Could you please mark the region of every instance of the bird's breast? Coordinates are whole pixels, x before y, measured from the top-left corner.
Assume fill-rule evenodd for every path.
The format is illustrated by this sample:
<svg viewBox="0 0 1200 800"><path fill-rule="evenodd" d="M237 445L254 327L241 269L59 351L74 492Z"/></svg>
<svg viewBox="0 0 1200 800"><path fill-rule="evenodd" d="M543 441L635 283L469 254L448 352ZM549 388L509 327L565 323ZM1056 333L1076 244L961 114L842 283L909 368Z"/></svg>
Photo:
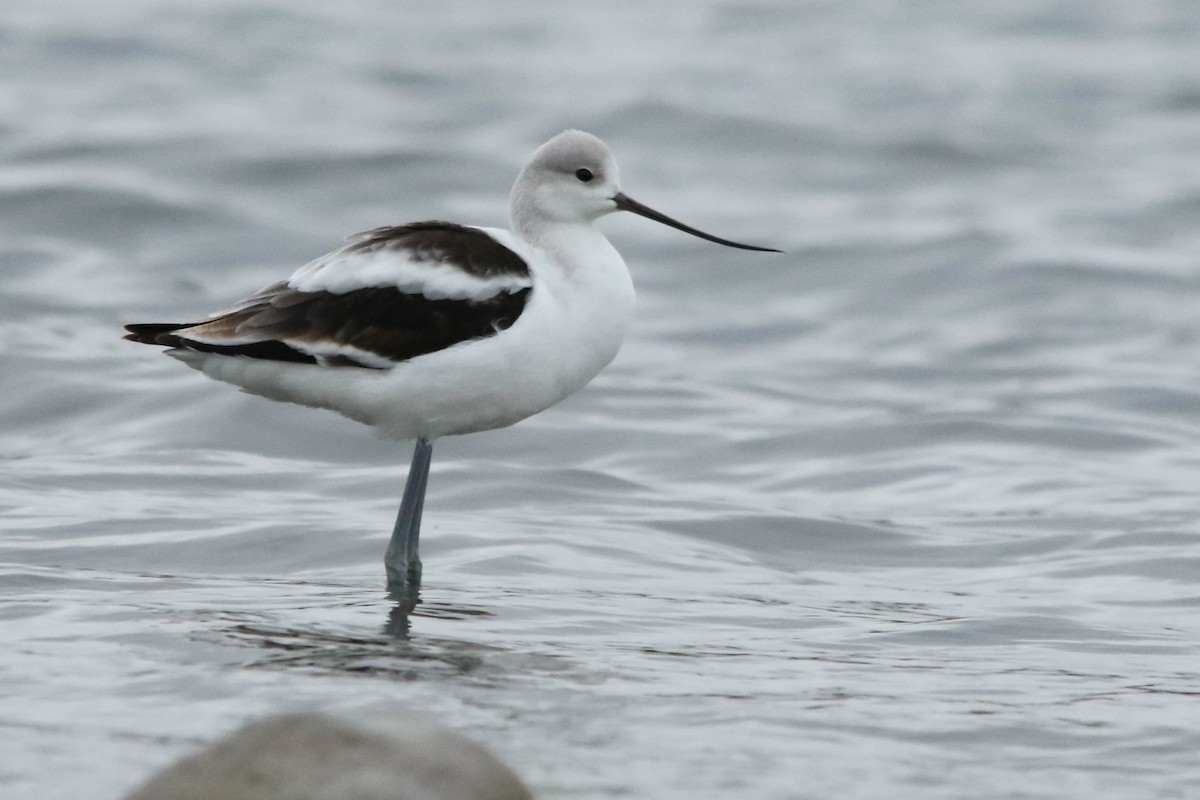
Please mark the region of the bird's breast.
<svg viewBox="0 0 1200 800"><path fill-rule="evenodd" d="M545 338L542 358L559 373L559 378L568 394L581 388L615 357L632 320L634 305L634 290L629 273L619 254L601 237L602 246L590 251L587 260L548 270L542 275L535 276L535 285L531 300L531 322L543 328Z"/></svg>

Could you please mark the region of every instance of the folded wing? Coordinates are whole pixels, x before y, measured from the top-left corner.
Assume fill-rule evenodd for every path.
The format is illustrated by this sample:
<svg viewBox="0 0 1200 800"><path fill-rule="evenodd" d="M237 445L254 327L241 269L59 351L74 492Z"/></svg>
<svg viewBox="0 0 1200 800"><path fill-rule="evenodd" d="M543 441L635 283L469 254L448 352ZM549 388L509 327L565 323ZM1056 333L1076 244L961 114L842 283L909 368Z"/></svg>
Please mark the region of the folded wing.
<svg viewBox="0 0 1200 800"><path fill-rule="evenodd" d="M299 269L288 281L269 285L230 309L200 323L126 325L129 340L233 356L338 366L385 369L406 360L501 331L515 323L524 309L533 285L526 260L484 230L443 222L425 222L372 230L352 237L348 245Z"/></svg>

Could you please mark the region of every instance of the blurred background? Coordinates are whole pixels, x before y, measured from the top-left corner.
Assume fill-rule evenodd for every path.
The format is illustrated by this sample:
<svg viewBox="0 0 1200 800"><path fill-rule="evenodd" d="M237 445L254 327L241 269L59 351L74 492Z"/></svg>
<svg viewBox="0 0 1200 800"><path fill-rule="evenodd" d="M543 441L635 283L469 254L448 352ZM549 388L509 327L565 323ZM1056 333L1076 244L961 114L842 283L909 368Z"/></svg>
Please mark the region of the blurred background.
<svg viewBox="0 0 1200 800"><path fill-rule="evenodd" d="M0 3L0 794L45 799L120 796L153 769L257 715L398 701L492 747L544 797L1163 798L1200 795L1200 591L1200 355L1200 7L1182 0L961 2L722 0L599 3L253 0ZM533 149L566 126L589 130L611 144L630 196L707 231L786 250L782 257L723 249L626 214L599 223L627 260L639 290L639 317L620 357L583 393L511 429L439 442L424 515L425 601L407 621L384 598L381 560L411 451L337 416L246 396L120 337L123 322L181 320L219 309L371 227L429 218L506 227L508 187Z"/></svg>

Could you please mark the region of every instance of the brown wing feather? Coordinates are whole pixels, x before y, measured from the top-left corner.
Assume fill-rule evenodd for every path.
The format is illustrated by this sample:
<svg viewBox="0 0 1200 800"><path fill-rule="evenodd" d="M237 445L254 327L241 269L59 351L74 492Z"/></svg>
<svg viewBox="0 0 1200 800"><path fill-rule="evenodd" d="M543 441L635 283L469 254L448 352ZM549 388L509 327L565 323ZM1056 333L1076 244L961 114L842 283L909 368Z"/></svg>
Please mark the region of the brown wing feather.
<svg viewBox="0 0 1200 800"><path fill-rule="evenodd" d="M416 261L453 263L465 272L480 277L490 277L500 275L529 276L528 266L520 256L479 229L448 222L434 220L379 228L352 235L344 251L348 253L368 253L378 250L395 249L403 251Z"/></svg>
<svg viewBox="0 0 1200 800"><path fill-rule="evenodd" d="M359 288L344 292L300 291L281 281L259 291L228 311L202 323L126 325L126 340L269 360L381 368L466 341L492 335L512 325L523 311L531 288L504 290L484 299L430 299L418 293L402 291L396 285ZM365 253L388 249L401 250L417 263L450 264L474 276L486 278L500 275L529 276L528 266L522 258L483 231L452 223L432 221L376 229L352 236L350 245L331 255Z"/></svg>
<svg viewBox="0 0 1200 800"><path fill-rule="evenodd" d="M202 323L186 325L152 324L126 326L132 341L250 357L331 365L382 366L376 359L356 359L355 349L395 364L469 340L490 336L512 325L522 312L531 289L499 294L484 300L433 300L389 287L362 289L343 294L299 292L281 285L273 294L260 293L259 302ZM339 354L338 347L354 348Z"/></svg>

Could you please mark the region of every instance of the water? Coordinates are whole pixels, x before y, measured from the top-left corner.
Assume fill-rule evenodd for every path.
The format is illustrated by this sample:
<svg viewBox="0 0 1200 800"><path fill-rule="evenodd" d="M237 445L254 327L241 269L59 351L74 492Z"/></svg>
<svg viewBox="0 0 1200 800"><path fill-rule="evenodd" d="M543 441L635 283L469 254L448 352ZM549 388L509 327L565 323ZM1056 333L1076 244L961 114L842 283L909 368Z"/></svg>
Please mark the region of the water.
<svg viewBox="0 0 1200 800"><path fill-rule="evenodd" d="M1200 11L1187 2L951 3L613 2L586 9L519 3L269 2L118 2L5 3L0 19L0 507L0 793L9 798L115 797L193 746L266 713L399 701L491 746L544 797L1179 798L1200 795L1200 502L1200 316L1200 161ZM117 337L122 322L182 318L221 307L365 228L429 216L503 225L509 183L534 146L567 125L594 131L613 145L630 195L707 231L787 249L786 257L727 251L628 215L601 223L631 264L639 290L639 320L619 359L584 393L513 429L438 442L426 510L424 603L405 626L382 595L382 556L410 451L335 416L243 396Z"/></svg>

